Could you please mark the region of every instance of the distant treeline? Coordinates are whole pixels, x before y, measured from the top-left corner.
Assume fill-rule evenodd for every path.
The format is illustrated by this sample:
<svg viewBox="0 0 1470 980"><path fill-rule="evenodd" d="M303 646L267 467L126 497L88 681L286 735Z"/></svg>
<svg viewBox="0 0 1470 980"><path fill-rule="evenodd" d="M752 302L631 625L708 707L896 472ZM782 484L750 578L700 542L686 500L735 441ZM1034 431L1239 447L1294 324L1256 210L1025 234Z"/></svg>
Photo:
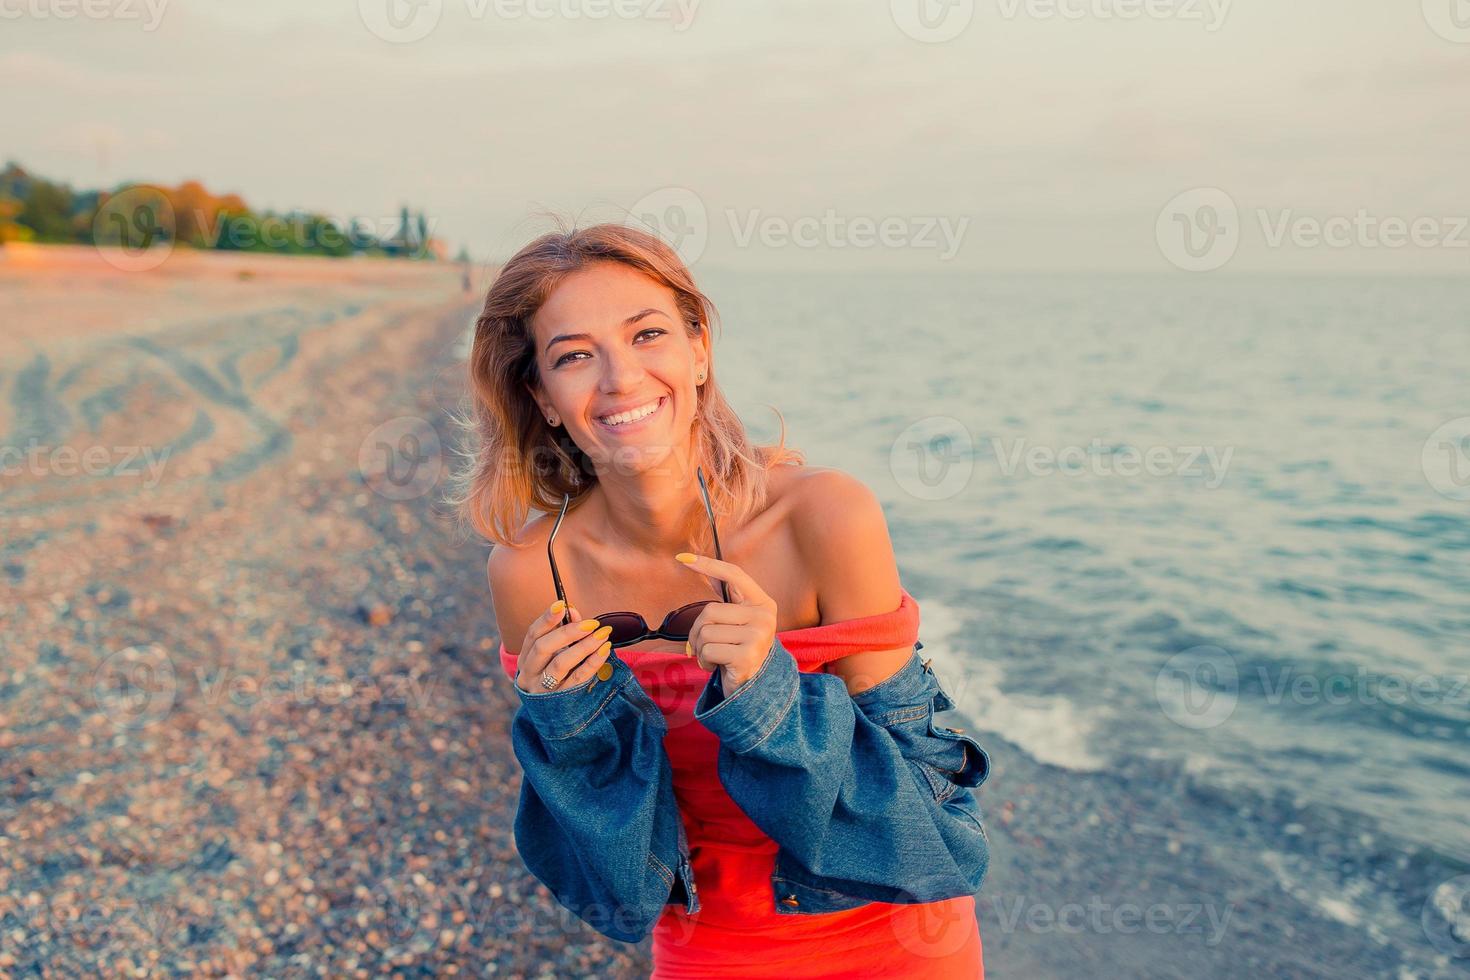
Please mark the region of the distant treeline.
<svg viewBox="0 0 1470 980"><path fill-rule="evenodd" d="M140 249L173 243L202 249L334 256L373 255L426 259L447 259L444 243L431 235L431 223L423 213L402 208L398 215L338 221L319 214L297 211L283 213L254 211L237 195L213 195L195 180L173 187L151 184L124 184L111 191L79 190L32 175L12 161L0 173L0 246L8 242L77 243Z"/></svg>

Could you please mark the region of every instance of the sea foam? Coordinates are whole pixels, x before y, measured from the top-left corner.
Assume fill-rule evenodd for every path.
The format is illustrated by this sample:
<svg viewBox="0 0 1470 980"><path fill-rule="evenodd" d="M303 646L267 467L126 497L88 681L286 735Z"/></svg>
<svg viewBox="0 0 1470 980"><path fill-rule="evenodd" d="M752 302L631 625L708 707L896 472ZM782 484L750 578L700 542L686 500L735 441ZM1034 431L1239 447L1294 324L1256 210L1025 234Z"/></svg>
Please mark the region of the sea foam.
<svg viewBox="0 0 1470 980"><path fill-rule="evenodd" d="M959 610L931 597L920 601L922 657L933 657L935 671L959 710L979 728L1003 736L1039 762L1074 771L1093 771L1103 768L1109 760L1096 752L1095 731L1111 712L1099 705L1085 708L1064 697L1009 693L1002 688L1002 668L984 660L964 646L965 618Z"/></svg>

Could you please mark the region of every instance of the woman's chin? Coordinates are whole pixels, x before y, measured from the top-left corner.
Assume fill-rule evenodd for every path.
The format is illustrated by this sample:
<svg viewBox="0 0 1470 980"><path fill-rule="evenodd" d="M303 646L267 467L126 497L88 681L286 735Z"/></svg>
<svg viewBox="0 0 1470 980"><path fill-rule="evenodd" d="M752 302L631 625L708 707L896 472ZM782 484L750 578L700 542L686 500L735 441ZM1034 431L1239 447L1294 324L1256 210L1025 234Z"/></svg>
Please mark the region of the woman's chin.
<svg viewBox="0 0 1470 980"><path fill-rule="evenodd" d="M597 451L587 454L592 460L601 479L608 476L631 477L649 474L665 476L675 475L675 471L669 465L669 461L680 457L680 452L665 439L625 443L613 446L600 446Z"/></svg>

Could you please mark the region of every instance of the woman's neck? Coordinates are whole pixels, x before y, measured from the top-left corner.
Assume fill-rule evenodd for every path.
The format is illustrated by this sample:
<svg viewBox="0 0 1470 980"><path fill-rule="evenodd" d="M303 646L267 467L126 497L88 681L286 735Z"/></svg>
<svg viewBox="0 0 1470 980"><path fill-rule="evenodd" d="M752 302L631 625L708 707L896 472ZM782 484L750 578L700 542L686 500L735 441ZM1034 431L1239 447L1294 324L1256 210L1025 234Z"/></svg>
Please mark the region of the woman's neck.
<svg viewBox="0 0 1470 980"><path fill-rule="evenodd" d="M600 478L588 502L595 508L589 517L601 544L621 551L651 557L668 556L688 550L699 528L709 522L693 470L685 481L664 472Z"/></svg>

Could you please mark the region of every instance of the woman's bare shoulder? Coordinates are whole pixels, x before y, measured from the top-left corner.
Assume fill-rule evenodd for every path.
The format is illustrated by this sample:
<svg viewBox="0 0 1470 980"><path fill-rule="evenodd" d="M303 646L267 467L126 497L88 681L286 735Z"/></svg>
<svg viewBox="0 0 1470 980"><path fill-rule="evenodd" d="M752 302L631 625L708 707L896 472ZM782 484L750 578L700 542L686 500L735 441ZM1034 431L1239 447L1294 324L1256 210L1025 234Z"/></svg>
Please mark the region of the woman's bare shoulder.
<svg viewBox="0 0 1470 980"><path fill-rule="evenodd" d="M794 520L809 528L823 524L840 525L854 518L871 517L875 508L881 516L881 506L872 490L856 476L834 467L805 466L794 468L784 477L785 485L780 492Z"/></svg>
<svg viewBox="0 0 1470 980"><path fill-rule="evenodd" d="M871 518L875 506L881 516L876 497L858 478L839 469L802 464L777 466L771 469L763 514L778 521L805 554L819 549L822 542L829 540L832 531L855 519Z"/></svg>
<svg viewBox="0 0 1470 980"><path fill-rule="evenodd" d="M832 486L843 481L856 479L834 468L814 466L803 462L799 464L790 463L774 466L768 471L766 500L764 510L773 513L779 513L784 521L791 524L800 519L801 513L811 499L820 495L823 486Z"/></svg>
<svg viewBox="0 0 1470 980"><path fill-rule="evenodd" d="M837 468L807 467L789 490L791 528L803 563L816 586L817 598L824 623L892 611L902 588L882 502L862 480Z"/></svg>
<svg viewBox="0 0 1470 980"><path fill-rule="evenodd" d="M526 524L513 544L496 544L491 550L487 559L487 577L498 630L506 647L519 654L518 646L532 622L543 613L554 597L554 589L546 556L546 540L550 527L550 515L538 515Z"/></svg>

